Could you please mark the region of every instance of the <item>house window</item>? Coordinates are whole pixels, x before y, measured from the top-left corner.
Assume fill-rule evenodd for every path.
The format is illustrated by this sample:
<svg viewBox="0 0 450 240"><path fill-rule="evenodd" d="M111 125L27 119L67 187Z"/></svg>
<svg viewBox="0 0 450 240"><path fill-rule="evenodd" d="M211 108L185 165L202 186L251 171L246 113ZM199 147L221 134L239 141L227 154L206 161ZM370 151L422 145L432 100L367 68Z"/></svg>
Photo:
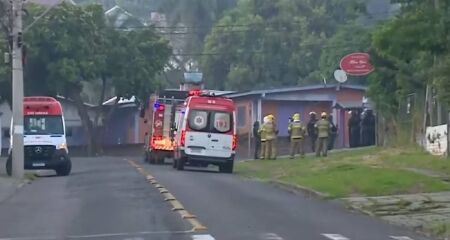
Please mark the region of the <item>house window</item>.
<svg viewBox="0 0 450 240"><path fill-rule="evenodd" d="M246 123L246 118L247 108L244 106L239 106L237 109L237 126L240 127L245 127Z"/></svg>

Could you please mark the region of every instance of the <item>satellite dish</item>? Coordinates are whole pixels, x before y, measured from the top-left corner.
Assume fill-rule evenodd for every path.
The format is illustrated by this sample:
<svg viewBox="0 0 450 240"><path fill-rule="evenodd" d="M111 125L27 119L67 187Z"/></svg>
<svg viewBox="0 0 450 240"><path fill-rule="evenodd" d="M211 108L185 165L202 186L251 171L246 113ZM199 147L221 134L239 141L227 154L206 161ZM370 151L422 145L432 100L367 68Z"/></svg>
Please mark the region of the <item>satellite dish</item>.
<svg viewBox="0 0 450 240"><path fill-rule="evenodd" d="M334 72L334 76L337 82L342 83L346 82L348 78L347 77L347 73L346 75L345 71L341 70L337 70Z"/></svg>

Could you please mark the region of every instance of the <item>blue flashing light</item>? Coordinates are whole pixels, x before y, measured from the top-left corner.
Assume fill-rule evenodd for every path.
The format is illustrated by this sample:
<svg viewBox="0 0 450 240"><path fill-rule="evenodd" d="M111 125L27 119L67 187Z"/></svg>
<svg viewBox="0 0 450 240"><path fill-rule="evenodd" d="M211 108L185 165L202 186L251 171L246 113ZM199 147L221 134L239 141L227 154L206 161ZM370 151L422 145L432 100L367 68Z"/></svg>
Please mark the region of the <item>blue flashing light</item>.
<svg viewBox="0 0 450 240"><path fill-rule="evenodd" d="M157 109L161 108L159 107L161 106L159 102L155 102L154 104L154 108Z"/></svg>

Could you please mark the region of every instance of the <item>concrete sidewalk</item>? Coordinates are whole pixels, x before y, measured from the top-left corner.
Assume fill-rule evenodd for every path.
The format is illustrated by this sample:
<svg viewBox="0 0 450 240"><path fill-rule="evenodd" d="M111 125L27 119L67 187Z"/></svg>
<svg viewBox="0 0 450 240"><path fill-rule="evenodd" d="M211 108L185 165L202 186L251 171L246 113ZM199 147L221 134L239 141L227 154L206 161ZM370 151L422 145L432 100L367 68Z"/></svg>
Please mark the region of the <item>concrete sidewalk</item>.
<svg viewBox="0 0 450 240"><path fill-rule="evenodd" d="M352 208L358 210L370 215L379 217L392 223L418 229L422 229L437 223L450 223L450 192L440 192L438 193L427 193L419 194L399 195L375 197L357 197L342 199Z"/></svg>
<svg viewBox="0 0 450 240"><path fill-rule="evenodd" d="M11 178L6 175L5 165L6 159L4 158L0 158L0 204L2 203L14 194L19 189L27 182L25 181L21 181Z"/></svg>

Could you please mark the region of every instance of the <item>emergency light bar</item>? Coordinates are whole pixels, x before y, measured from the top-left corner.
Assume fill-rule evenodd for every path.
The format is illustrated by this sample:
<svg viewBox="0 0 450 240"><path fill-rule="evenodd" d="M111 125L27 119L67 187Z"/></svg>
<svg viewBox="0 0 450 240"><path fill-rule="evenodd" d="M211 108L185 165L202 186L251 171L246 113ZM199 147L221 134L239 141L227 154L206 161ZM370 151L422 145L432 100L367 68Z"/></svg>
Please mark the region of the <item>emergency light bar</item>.
<svg viewBox="0 0 450 240"><path fill-rule="evenodd" d="M155 110L162 111L164 111L165 108L164 105L160 104L159 102L155 102L154 106Z"/></svg>
<svg viewBox="0 0 450 240"><path fill-rule="evenodd" d="M214 92L210 92L206 90L191 90L188 95L191 96L205 96L214 97L216 96Z"/></svg>

